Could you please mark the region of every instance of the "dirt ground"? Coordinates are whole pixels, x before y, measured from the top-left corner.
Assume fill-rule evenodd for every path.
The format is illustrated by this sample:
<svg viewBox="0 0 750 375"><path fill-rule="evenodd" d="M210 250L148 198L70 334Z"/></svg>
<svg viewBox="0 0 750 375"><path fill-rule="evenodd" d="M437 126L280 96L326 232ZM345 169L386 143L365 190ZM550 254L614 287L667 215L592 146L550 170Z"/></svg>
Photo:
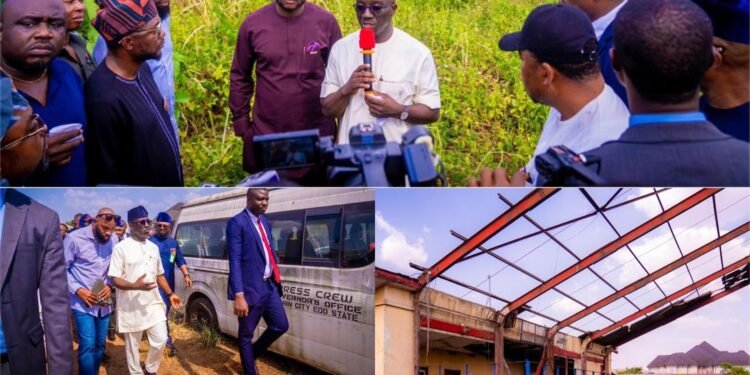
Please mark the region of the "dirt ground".
<svg viewBox="0 0 750 375"><path fill-rule="evenodd" d="M175 357L167 357L166 349L157 374L169 375L188 374L192 375L215 374L242 374L241 365L236 339L224 335L217 346L213 348L203 348L199 341L199 334L188 326L170 322L171 335L178 352ZM324 375L325 373L288 358L270 352L256 362L260 375ZM109 356L109 361L100 368L100 375L111 375L128 374L124 340L118 334L113 341L107 340L105 353ZM148 349L148 343L145 334L140 347L141 365L145 360ZM74 332L74 373L78 373L77 366L77 345Z"/></svg>

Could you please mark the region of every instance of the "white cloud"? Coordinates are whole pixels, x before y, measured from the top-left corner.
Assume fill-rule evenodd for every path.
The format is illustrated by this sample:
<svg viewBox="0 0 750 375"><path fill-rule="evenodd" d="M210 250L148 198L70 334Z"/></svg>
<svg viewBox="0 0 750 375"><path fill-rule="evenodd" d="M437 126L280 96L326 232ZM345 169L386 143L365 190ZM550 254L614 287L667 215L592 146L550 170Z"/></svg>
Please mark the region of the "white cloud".
<svg viewBox="0 0 750 375"><path fill-rule="evenodd" d="M67 206L76 212L88 213L93 215L101 208L106 207L110 207L118 213L123 214L129 209L137 205L132 199L118 195L114 193L110 193L105 189L100 189L96 190L92 189L67 189L63 195L63 198ZM61 218L64 220L68 220L72 218Z"/></svg>
<svg viewBox="0 0 750 375"><path fill-rule="evenodd" d="M423 238L418 238L416 243L410 243L404 234L385 220L380 211L376 211L376 227L387 235L380 243L379 251L377 255L378 263L380 263L390 270L407 274L414 271L409 265L410 262L419 263L424 263L427 259L427 253L424 248L424 242Z"/></svg>
<svg viewBox="0 0 750 375"><path fill-rule="evenodd" d="M722 320L718 319L713 319L704 315L695 315L691 314L683 317L679 319L672 323L676 328L688 330L694 329L696 327L701 327L702 329L711 328L717 328L722 326L723 324Z"/></svg>
<svg viewBox="0 0 750 375"><path fill-rule="evenodd" d="M424 225L422 227L422 231L427 234L428 234L432 231L431 230L428 226Z"/></svg>

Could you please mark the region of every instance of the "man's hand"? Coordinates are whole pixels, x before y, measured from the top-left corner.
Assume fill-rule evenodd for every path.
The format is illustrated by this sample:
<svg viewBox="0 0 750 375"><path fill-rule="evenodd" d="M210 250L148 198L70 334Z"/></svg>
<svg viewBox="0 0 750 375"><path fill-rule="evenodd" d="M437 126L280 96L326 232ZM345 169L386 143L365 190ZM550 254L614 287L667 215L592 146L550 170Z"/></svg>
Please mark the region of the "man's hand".
<svg viewBox="0 0 750 375"><path fill-rule="evenodd" d="M180 297L177 294L173 293L169 296L169 300L173 309L178 309L182 306L182 302Z"/></svg>
<svg viewBox="0 0 750 375"><path fill-rule="evenodd" d="M97 303L97 295L91 291L87 289L83 288L80 288L76 290L76 295L79 296L88 307L92 307L93 305Z"/></svg>
<svg viewBox="0 0 750 375"><path fill-rule="evenodd" d="M83 143L83 138L67 143L70 140L81 135L83 130L77 129L53 135L47 135L47 157L51 166L62 166L68 164L71 160L73 151L80 145Z"/></svg>
<svg viewBox="0 0 750 375"><path fill-rule="evenodd" d="M369 65L367 64L362 64L355 69L347 83L342 86L340 90L343 95L348 96L354 94L357 90L362 89L366 89L369 87L369 83L375 82L375 77L372 72L368 71Z"/></svg>
<svg viewBox="0 0 750 375"><path fill-rule="evenodd" d="M108 285L104 285L103 289L99 292L98 297L98 301L102 301L106 300L110 297L111 293L111 287Z"/></svg>
<svg viewBox="0 0 750 375"><path fill-rule="evenodd" d="M132 284L132 289L137 290L146 290L144 291L150 290L156 288L157 284L154 282L145 282L144 279L146 277L146 273L136 280L137 281Z"/></svg>
<svg viewBox="0 0 750 375"><path fill-rule="evenodd" d="M249 313L249 308L247 303L245 300L244 295L236 295L235 297L234 310L234 314L239 317L246 317Z"/></svg>
<svg viewBox="0 0 750 375"><path fill-rule="evenodd" d="M370 114L377 118L384 118L388 117L399 118L405 107L387 94L375 91L370 95L365 95L365 101L369 108Z"/></svg>
<svg viewBox="0 0 750 375"><path fill-rule="evenodd" d="M524 187L528 178L528 173L523 168L518 170L509 180L507 172L504 168L499 168L492 170L484 168L480 174L479 180L472 178L469 181L469 187L507 187L511 186L516 187Z"/></svg>
<svg viewBox="0 0 750 375"><path fill-rule="evenodd" d="M192 281L189 275L184 275L184 277L185 287L189 289L192 285Z"/></svg>

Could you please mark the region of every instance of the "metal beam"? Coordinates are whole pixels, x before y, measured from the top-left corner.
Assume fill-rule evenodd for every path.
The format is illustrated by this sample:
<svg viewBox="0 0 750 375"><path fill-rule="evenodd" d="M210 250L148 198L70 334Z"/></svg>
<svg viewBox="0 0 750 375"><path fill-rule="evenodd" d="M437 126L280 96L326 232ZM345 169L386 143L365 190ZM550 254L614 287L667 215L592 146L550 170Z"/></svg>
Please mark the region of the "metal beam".
<svg viewBox="0 0 750 375"><path fill-rule="evenodd" d="M470 290L477 293L500 301L506 303L511 302L506 299L478 288L471 286L467 284L444 275L438 276L438 278L452 283ZM531 307L525 305L524 310L541 317L556 323L560 321L549 316L539 312L534 311ZM427 271L427 268L418 265L413 263L409 263L411 267L420 271ZM587 333L583 330L574 326L570 325L569 327L573 329L582 333Z"/></svg>
<svg viewBox="0 0 750 375"><path fill-rule="evenodd" d="M630 315L611 325L594 332L589 339L592 341L641 317L648 313L652 312L659 308L665 304L673 301L691 292L691 291L702 287L730 272L750 264L750 256L744 258L685 287L676 292L671 294L667 297L655 302L648 306Z"/></svg>
<svg viewBox="0 0 750 375"><path fill-rule="evenodd" d="M621 237L621 235L611 221L606 215L606 213L602 211L595 201L586 190L581 189L581 191L584 196L595 209L598 213L599 212L612 231L616 234L617 237ZM647 276L649 273L648 271L640 260L632 250L629 245L625 245L626 248L641 267ZM596 272L592 269L589 270L596 275L609 286L612 290L616 291L617 289L612 284L607 281ZM629 303L635 308L638 309L637 305L627 297L624 299ZM665 297L666 295L658 284L655 284ZM658 200L658 193L654 192L653 192ZM642 196L638 198L646 197Z"/></svg>
<svg viewBox="0 0 750 375"><path fill-rule="evenodd" d="M547 341L543 353L542 359L537 367L536 375L540 375L546 358L546 362L550 363L553 361L554 341L554 337L559 330L575 322L601 308L635 291L657 279L683 266L705 254L715 249L719 246L736 238L750 230L750 222L747 222L724 235L706 244L687 255L676 260L654 272L634 282L584 309L561 321L547 330Z"/></svg>
<svg viewBox="0 0 750 375"><path fill-rule="evenodd" d="M558 285L576 274L610 255L626 245L648 233L659 226L695 206L704 200L719 192L720 189L711 188L701 190L662 213L647 221L641 225L589 255L580 261L554 276L548 281L528 292L511 303L504 310L506 316L510 313Z"/></svg>
<svg viewBox="0 0 750 375"><path fill-rule="evenodd" d="M635 281L627 286L593 304L589 307L580 311L565 319L548 330L548 337L553 336L556 332L570 324L615 301L620 298L637 290L649 283L683 266L709 252L749 231L750 231L750 222L747 222L718 238L713 240L688 254L676 260L654 272L640 279Z"/></svg>
<svg viewBox="0 0 750 375"><path fill-rule="evenodd" d="M488 255L493 257L527 276L532 278L541 284L544 280L521 267L493 252L489 251L480 245L478 249ZM554 290L567 298L584 307L588 307L586 304L569 294L557 288L552 288ZM467 238L452 230L450 231L453 236L465 241ZM602 314L598 314L613 323L615 321ZM531 308L525 305L522 309L528 310ZM503 300L506 304L511 302ZM549 320L557 322L554 318Z"/></svg>
<svg viewBox="0 0 750 375"><path fill-rule="evenodd" d="M658 319L651 321L646 324L640 324L643 320L636 322L628 328L628 332L624 335L617 332L626 329L623 328L599 339L597 342L604 345L611 345L617 347L667 324L704 306L714 302L749 285L750 282L745 281L705 298L702 296L697 297L690 301L685 302L687 306L681 309L677 304L654 313L652 316L659 316ZM632 327L639 324L637 328ZM615 339L610 337L616 335Z"/></svg>
<svg viewBox="0 0 750 375"><path fill-rule="evenodd" d="M527 195L513 207L503 213L456 248L445 256L428 270L420 276L419 282L422 289L428 284L430 280L439 276L464 256L506 227L527 212L531 210L547 199L559 190L559 188L537 188Z"/></svg>

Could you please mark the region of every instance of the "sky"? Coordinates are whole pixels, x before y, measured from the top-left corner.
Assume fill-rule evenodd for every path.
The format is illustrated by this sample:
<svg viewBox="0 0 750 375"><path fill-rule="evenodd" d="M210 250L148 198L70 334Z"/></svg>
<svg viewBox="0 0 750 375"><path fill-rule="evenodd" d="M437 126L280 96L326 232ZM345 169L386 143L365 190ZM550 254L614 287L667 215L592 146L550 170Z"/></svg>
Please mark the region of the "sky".
<svg viewBox="0 0 750 375"><path fill-rule="evenodd" d="M380 189L376 196L376 215L377 267L415 277L420 273L409 266L409 262L430 267L462 242L450 234L451 229L468 238L507 209L508 205L498 198L498 192L514 204L531 190L519 189L397 189ZM706 340L720 350L750 352L750 287L744 289L621 346L613 358L613 368L645 366L658 354L684 352ZM677 239L673 241L669 226L663 225L591 267L615 288L619 289L679 258L681 252L687 254L717 237L717 228L713 213L713 201L709 198L670 222ZM713 250L689 263L689 274L686 266L674 271L600 310L604 314L616 321L641 308L683 287L720 269L722 260L725 266L750 255L750 234L746 234L722 246L722 252ZM487 255L454 265L444 274L511 300L537 286L538 282ZM496 253L514 262L541 279L546 280L578 261L561 247L542 234L498 249ZM621 236L660 212L694 193L697 189L672 189L659 194L607 212L607 217ZM577 257L581 258L618 237L600 214L552 231ZM577 189L564 189L530 212L528 216L545 228L591 212L594 208ZM715 196L719 231L722 235L750 219L750 189L726 189ZM557 287L585 304L591 304L612 293L613 289L586 269ZM557 319L565 318L582 309L581 305L554 291L550 291L529 303L534 309ZM498 309L505 304L441 280L432 281L432 287L463 298ZM483 244L488 248L536 231L528 221L520 219ZM573 324L586 331L602 328L609 322L593 314ZM594 201L601 206L615 193L617 189L589 189ZM611 204L622 202L649 192L654 189L624 189ZM520 317L548 327L554 323L525 311ZM699 291L702 293L718 290L720 283L715 281ZM567 329L562 332L578 335L578 331Z"/></svg>
<svg viewBox="0 0 750 375"><path fill-rule="evenodd" d="M87 213L94 216L99 209L105 207L111 208L119 215L126 217L128 210L142 204L153 218L158 212L167 210L174 204L203 196L228 191L224 188L131 188L23 188L18 190L57 212L63 222L71 221L75 213Z"/></svg>

